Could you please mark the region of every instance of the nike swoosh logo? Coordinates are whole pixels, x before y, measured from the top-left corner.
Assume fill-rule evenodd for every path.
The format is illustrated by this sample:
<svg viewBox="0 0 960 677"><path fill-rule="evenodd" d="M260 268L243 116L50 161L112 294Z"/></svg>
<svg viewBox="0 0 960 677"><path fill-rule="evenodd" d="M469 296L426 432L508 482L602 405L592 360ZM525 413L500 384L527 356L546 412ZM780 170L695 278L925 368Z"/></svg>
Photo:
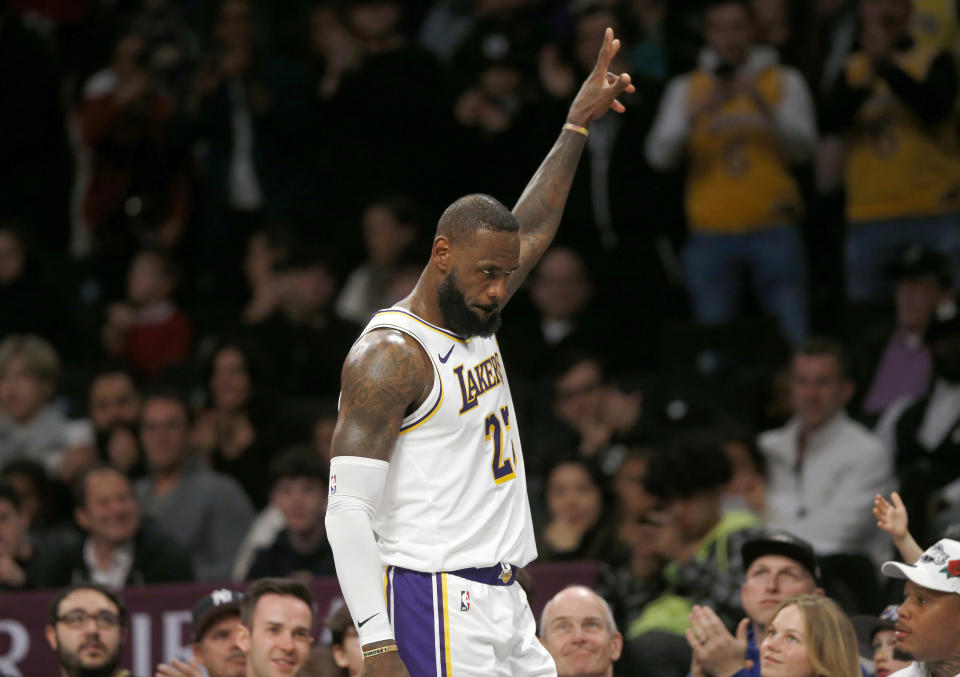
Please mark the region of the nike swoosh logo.
<svg viewBox="0 0 960 677"><path fill-rule="evenodd" d="M358 622L358 627L361 627L370 620L379 614L379 612L376 613L367 618L362 621Z"/></svg>
<svg viewBox="0 0 960 677"><path fill-rule="evenodd" d="M440 356L438 352L438 357L441 363L445 364L448 360L455 346L451 346L450 349L445 356Z"/></svg>

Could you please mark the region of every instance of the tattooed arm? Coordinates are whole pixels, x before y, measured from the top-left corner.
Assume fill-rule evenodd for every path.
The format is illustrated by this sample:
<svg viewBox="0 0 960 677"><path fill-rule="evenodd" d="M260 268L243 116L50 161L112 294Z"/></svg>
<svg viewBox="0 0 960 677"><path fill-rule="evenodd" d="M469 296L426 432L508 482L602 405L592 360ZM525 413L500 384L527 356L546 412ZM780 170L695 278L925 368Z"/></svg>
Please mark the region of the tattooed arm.
<svg viewBox="0 0 960 677"><path fill-rule="evenodd" d="M349 455L388 461L400 431L401 423L409 408L416 408L428 395L433 383L433 372L429 359L415 340L396 330L376 330L362 337L353 347L347 357L342 374L342 392L338 419L332 441L332 456Z"/></svg>
<svg viewBox="0 0 960 677"><path fill-rule="evenodd" d="M331 477L326 519L327 536L333 552L341 590L358 631L363 651L395 647L395 637L388 617L382 589L383 567L373 528L375 511L384 490L391 456L406 412L421 403L429 392L433 382L433 371L427 355L415 340L396 330L376 330L362 337L350 350L343 369L340 410L332 444ZM366 677L408 677L408 671L396 651L387 650L365 658L361 676Z"/></svg>
<svg viewBox="0 0 960 677"><path fill-rule="evenodd" d="M576 131L564 130L528 184L513 210L514 215L519 223L521 242L520 267L508 282L505 302L510 298L542 256L556 233L587 137ZM609 108L621 114L626 108L615 98L622 93L635 91L628 74L615 75L608 73L610 63L620 47L620 41L614 38L612 29L607 27L595 67L582 85L568 112L568 122L581 127L587 127L591 121L601 117Z"/></svg>

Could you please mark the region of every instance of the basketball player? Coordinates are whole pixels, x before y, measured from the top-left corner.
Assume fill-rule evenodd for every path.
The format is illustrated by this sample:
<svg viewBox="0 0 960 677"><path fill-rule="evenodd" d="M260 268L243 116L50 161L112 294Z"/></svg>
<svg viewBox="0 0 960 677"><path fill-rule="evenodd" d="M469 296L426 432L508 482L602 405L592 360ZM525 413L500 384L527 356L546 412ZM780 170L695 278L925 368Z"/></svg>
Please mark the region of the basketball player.
<svg viewBox="0 0 960 677"><path fill-rule="evenodd" d="M618 94L633 91L629 75L606 72L620 44L608 27L595 67L574 99L561 135L511 212L490 196L472 194L453 203L440 218L429 261L412 293L398 305L376 314L348 355L342 373L341 409L335 431L326 524L342 591L358 631L364 654L364 675L431 677L462 676L557 675L553 660L535 637L535 623L520 586L515 584L515 569L535 559L536 553L515 411L495 335L502 308L541 256L555 235L588 131L585 127L609 108L623 112Z"/></svg>

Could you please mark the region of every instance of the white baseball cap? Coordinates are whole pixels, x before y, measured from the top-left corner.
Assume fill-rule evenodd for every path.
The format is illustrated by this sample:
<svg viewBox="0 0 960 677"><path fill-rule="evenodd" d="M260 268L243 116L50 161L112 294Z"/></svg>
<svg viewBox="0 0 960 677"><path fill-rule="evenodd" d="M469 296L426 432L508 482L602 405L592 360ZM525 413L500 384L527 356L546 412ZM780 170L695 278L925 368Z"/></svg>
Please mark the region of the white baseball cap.
<svg viewBox="0 0 960 677"><path fill-rule="evenodd" d="M950 539L942 539L926 550L923 554L913 565L890 561L884 563L881 570L884 575L895 578L907 579L922 587L938 591L960 594L960 542Z"/></svg>

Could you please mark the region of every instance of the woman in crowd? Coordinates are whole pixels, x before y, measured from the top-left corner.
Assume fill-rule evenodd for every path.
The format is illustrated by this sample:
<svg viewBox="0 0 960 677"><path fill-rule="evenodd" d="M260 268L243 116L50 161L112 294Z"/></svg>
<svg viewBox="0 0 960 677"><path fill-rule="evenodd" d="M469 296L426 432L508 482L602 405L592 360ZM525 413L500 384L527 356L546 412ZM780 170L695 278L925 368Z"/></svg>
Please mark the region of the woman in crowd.
<svg viewBox="0 0 960 677"><path fill-rule="evenodd" d="M206 366L207 407L198 414L192 433L193 444L208 460L213 469L233 476L246 489L251 500L258 509L267 504L267 451L265 422L271 420L267 397L263 396L262 377L266 370L261 366L257 351L253 347L238 341L226 341L214 350Z"/></svg>
<svg viewBox="0 0 960 677"><path fill-rule="evenodd" d="M595 559L612 563L623 555L617 544L615 523L606 515L608 502L604 494L604 484L595 471L583 459L573 457L557 462L548 474L546 484L547 526L540 532L538 547L540 561Z"/></svg>
<svg viewBox="0 0 960 677"><path fill-rule="evenodd" d="M858 677L861 673L859 668L857 639L852 623L833 600L815 595L799 595L781 602L767 628L766 633L760 647L761 673L764 677Z"/></svg>

